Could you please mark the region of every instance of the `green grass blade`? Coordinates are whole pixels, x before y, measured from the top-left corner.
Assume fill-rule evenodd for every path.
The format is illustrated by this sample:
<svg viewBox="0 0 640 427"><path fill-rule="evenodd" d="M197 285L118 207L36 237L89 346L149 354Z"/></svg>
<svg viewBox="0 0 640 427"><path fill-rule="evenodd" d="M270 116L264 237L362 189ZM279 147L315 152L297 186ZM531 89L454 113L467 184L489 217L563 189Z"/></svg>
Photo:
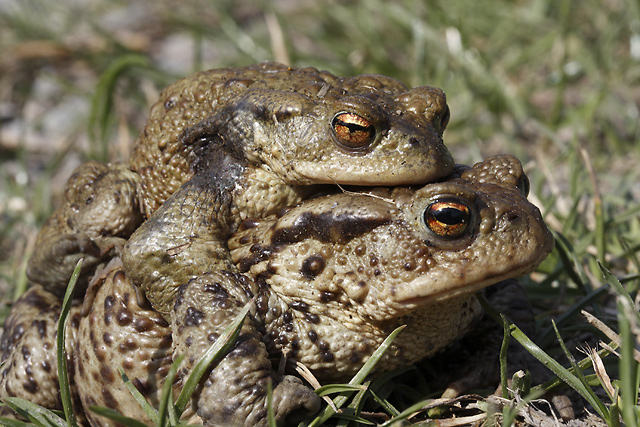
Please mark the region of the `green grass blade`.
<svg viewBox="0 0 640 427"><path fill-rule="evenodd" d="M180 354L172 364L165 378L158 409L158 414L156 424L158 427L162 427L166 425L169 410L169 406L173 406L172 395L172 390L175 378L178 368L185 356L181 355ZM177 417L174 412L174 417ZM182 414L181 410L180 414Z"/></svg>
<svg viewBox="0 0 640 427"><path fill-rule="evenodd" d="M620 331L621 343L620 350L621 356L619 368L620 372L620 392L622 400L621 407L622 416L627 427L638 427L638 419L636 415L637 397L638 390L637 383L637 364L634 358L634 337L631 331L631 323L629 317L634 316L629 312L636 311L634 305L627 305L628 301L624 297L620 297L618 304L618 318Z"/></svg>
<svg viewBox="0 0 640 427"><path fill-rule="evenodd" d="M133 384L128 377L121 366L118 370L125 385L133 397L138 403L149 417L154 425L157 423L158 415L158 411L150 405L144 396L140 392Z"/></svg>
<svg viewBox="0 0 640 427"><path fill-rule="evenodd" d="M355 392L360 391L366 389L366 388L360 385L353 386L346 384L329 384L321 387L316 390L315 391L318 396L322 397L326 395L335 394L343 392Z"/></svg>
<svg viewBox="0 0 640 427"><path fill-rule="evenodd" d="M59 382L62 403L65 416L69 427L77 427L71 396L67 365L66 350L65 346L66 326L71 306L71 302L76 283L79 276L83 260L80 258L73 272L64 297L57 327L57 336L56 340L57 352L57 359Z"/></svg>
<svg viewBox="0 0 640 427"><path fill-rule="evenodd" d="M0 418L0 425L7 427L31 427L34 425L23 421L1 417Z"/></svg>
<svg viewBox="0 0 640 427"><path fill-rule="evenodd" d="M168 412L167 410L170 425L173 426L177 425L179 421L179 417L177 414L174 402L173 393L173 388L170 388L169 395L169 402L172 402L172 404L168 405Z"/></svg>
<svg viewBox="0 0 640 427"><path fill-rule="evenodd" d="M269 427L277 427L273 406L272 404L273 400L273 394L272 381L269 377L267 384L267 421Z"/></svg>
<svg viewBox="0 0 640 427"><path fill-rule="evenodd" d="M369 380L360 385L361 389L357 391L355 395L351 401L348 406L349 412L346 413L359 418L363 407L367 399L368 394L367 391L371 385L371 381ZM348 425L353 420L349 419L342 419L336 424L340 427ZM337 417L340 414L336 414ZM362 420L357 422L363 422Z"/></svg>
<svg viewBox="0 0 640 427"><path fill-rule="evenodd" d="M534 387L532 387L532 390L549 390L554 388L558 386L564 382L561 379L557 377ZM584 370L592 366L592 361L588 356L577 362L579 369ZM595 386L600 385L600 381L595 374L591 374L586 376L585 378L590 386ZM596 353L602 358L607 356L611 353L606 349L601 349ZM609 342L608 346L614 349L618 346L613 342ZM569 371L573 374L573 368Z"/></svg>
<svg viewBox="0 0 640 427"><path fill-rule="evenodd" d="M371 391L371 395L376 402L388 413L393 417L398 416L400 412L389 402L385 399L383 399L376 394L375 392Z"/></svg>
<svg viewBox="0 0 640 427"><path fill-rule="evenodd" d="M432 403L432 399L420 401L412 405L393 418L380 425L379 427L389 427L398 423L402 422L406 420L413 414L420 411L425 407Z"/></svg>
<svg viewBox="0 0 640 427"><path fill-rule="evenodd" d="M632 299L629 294L617 278L617 277L610 273L611 272L598 261L598 265L606 281L622 299L626 300L625 304L628 304L629 307L635 307L634 303ZM636 310L632 310L635 312L636 322L638 324L640 324L640 313Z"/></svg>
<svg viewBox="0 0 640 427"><path fill-rule="evenodd" d="M12 397L8 397L3 399L6 404L17 413L30 421L37 426L42 427L67 427L67 422L55 414L51 411L36 404L20 398Z"/></svg>
<svg viewBox="0 0 640 427"><path fill-rule="evenodd" d="M346 421L352 421L360 424L369 425L375 425L375 423L371 421L365 419L359 416L350 414L342 413L340 413L335 415L336 418ZM339 424L342 425L346 425L344 424Z"/></svg>
<svg viewBox="0 0 640 427"><path fill-rule="evenodd" d="M92 406L88 409L97 414L115 421L125 426L130 427L148 427L143 423L133 418L127 417L123 415L112 409L96 406Z"/></svg>
<svg viewBox="0 0 640 427"><path fill-rule="evenodd" d="M106 162L109 160L108 146L106 139L110 118L113 113L113 96L115 87L119 78L128 70L137 67L148 68L150 63L148 58L142 55L136 54L127 54L119 57L114 60L106 71L100 77L95 94L93 98L89 118L89 129L91 133L93 156L101 161ZM100 149L94 146L100 143Z"/></svg>
<svg viewBox="0 0 640 427"><path fill-rule="evenodd" d="M591 390L589 386L582 371L577 364L576 360L570 352L561 336L556 324L552 318L552 325L556 335L559 344L565 356L569 361L572 368L572 373L583 383L585 387L589 389L595 398L595 393Z"/></svg>
<svg viewBox="0 0 640 427"><path fill-rule="evenodd" d="M402 325L394 330L383 342L376 350L359 371L354 376L349 382L348 384L353 386L360 385L369 374L389 347L395 338L407 325ZM327 406L309 425L309 427L318 427L335 414L334 408ZM345 404L352 392L344 392L334 398L333 401L336 408L339 409Z"/></svg>
<svg viewBox="0 0 640 427"><path fill-rule="evenodd" d="M361 384L370 373L383 355L388 349L391 345L393 341L396 337L407 325L402 325L391 332L391 333L376 350L363 366L356 374L349 383L351 385L357 385Z"/></svg>
<svg viewBox="0 0 640 427"><path fill-rule="evenodd" d="M590 388L585 388L584 384L570 371L565 368L547 354L524 334L517 326L507 319L509 323L511 334L526 350L541 362L564 382L575 390L586 400L592 405L601 417L608 421L609 413L603 402L599 399L593 397Z"/></svg>
<svg viewBox="0 0 640 427"><path fill-rule="evenodd" d="M603 294L607 292L607 286L601 286L578 300L577 302L567 309L554 320L557 325L561 325L576 314L586 306L592 303ZM553 327L551 326L544 329L539 335L539 339L535 340L540 344L544 346L547 341L547 337L551 338L551 334L553 331Z"/></svg>
<svg viewBox="0 0 640 427"><path fill-rule="evenodd" d="M208 367L216 360L224 356L235 343L247 315L254 303L253 300L247 303L234 319L232 323L228 326L209 349L205 353L194 367L192 372L189 376L179 396L175 406L178 417L182 415L188 403L191 396Z"/></svg>
<svg viewBox="0 0 640 427"><path fill-rule="evenodd" d="M573 280L576 285L583 289L587 288L585 276L578 267L580 264L576 256L575 251L573 251L570 244L565 236L560 233L553 233L555 241L555 248L563 264L565 273ZM590 292L591 288L587 291Z"/></svg>

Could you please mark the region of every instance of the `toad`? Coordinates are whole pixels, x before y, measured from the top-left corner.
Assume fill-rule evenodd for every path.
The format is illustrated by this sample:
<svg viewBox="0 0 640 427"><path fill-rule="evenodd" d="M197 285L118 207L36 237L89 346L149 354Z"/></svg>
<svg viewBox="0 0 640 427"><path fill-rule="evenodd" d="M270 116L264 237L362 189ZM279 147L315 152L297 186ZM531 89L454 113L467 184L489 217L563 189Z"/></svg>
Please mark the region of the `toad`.
<svg viewBox="0 0 640 427"><path fill-rule="evenodd" d="M399 325L407 325L377 366L378 372L409 364L435 353L468 331L481 311L473 293L500 280L525 274L535 268L552 249L553 240L536 207L529 203L522 191L525 181L519 161L510 156L500 156L478 164L444 181L417 188L374 189L368 192L335 194L313 199L265 219L247 219L227 243L238 272L226 272L237 280L222 283L219 275L205 274L180 287L172 325L143 301L139 301L124 270L116 264L95 280L100 288L86 316L78 320L75 357L75 380L85 405L97 404L115 408L130 416L145 418L114 371L120 365L146 397L156 397L173 354L186 354L188 366L213 342L239 308L255 297L255 309L247 319L235 348L214 367L191 403L207 425L262 425L266 424L265 392L269 379L275 379L269 358L283 358L306 365L321 381L345 381L358 370L389 332ZM28 292L13 309L1 349L12 348L11 360L23 361L24 347L30 352L28 369L36 367L45 354L36 332L28 343L24 330L27 319L16 317L22 304L34 305ZM316 409L318 398L291 375L279 380L280 394L274 397L275 414L280 423L295 411ZM0 380L2 395L14 393L27 383L24 364L12 370L13 362L6 364ZM172 334L179 339L171 347ZM23 397L34 396L28 388ZM36 286L30 293L44 292ZM48 389L44 383L33 389Z"/></svg>
<svg viewBox="0 0 640 427"><path fill-rule="evenodd" d="M251 216L263 216L301 201L315 184L389 185L422 184L450 174L455 165L441 138L448 122L449 112L443 91L430 87L408 88L398 80L378 75L340 77L312 68L295 68L273 63L262 63L242 68L228 68L195 73L167 87L151 110L150 116L131 153L129 166L91 164L78 170L68 183L63 204L44 226L27 270L28 278L61 295L77 260L85 257L83 276L90 276L98 265L112 258L133 231L183 185L188 186L172 200L174 205L200 192L207 209L193 211L192 216L202 215L207 224L209 238L217 239L216 264L229 265L223 242L242 219ZM167 316L178 285L212 266L197 269L181 260L194 251L187 248L194 236L193 223L160 229L166 223L163 211L155 216L133 239L124 254L125 267L136 284L143 287L156 308ZM183 256L175 254L177 247L182 248Z"/></svg>

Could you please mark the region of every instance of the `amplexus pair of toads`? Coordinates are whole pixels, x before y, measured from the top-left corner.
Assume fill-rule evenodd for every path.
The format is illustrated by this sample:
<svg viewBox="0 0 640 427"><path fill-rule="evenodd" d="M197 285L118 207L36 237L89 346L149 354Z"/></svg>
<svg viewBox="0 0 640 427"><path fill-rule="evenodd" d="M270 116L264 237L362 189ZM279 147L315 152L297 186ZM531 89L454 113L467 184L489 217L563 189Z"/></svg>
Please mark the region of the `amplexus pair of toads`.
<svg viewBox="0 0 640 427"><path fill-rule="evenodd" d="M295 375L278 375L271 362L304 363L320 381L348 381L395 326L408 325L377 367L383 372L430 356L464 334L480 312L473 293L500 280L524 274L536 267L551 249L552 239L537 209L526 200L524 175L519 161L511 156L496 157L471 167L456 167L441 138L450 116L443 91L428 87L408 88L397 80L379 75L339 77L311 68L293 68L271 63L196 73L164 89L133 149L129 165L86 163L68 181L64 201L42 228L27 273L34 285L12 309L2 341L3 365L0 392L56 406L54 349L46 349L55 332L52 323L71 271L80 257L85 259L78 298L85 304L74 313L67 342L79 399L78 412L96 403L145 418L115 372L120 365L145 396L155 402L170 360L185 354L175 387L179 389L196 362L248 301L255 303L234 348L207 373L192 399L192 408L206 425L265 425L267 421L267 384L273 384L272 404L277 421L283 425L295 415L317 411L321 400ZM91 425L108 425L108 421L86 411ZM336 194L337 184L359 187ZM49 397L37 394L48 389Z"/></svg>

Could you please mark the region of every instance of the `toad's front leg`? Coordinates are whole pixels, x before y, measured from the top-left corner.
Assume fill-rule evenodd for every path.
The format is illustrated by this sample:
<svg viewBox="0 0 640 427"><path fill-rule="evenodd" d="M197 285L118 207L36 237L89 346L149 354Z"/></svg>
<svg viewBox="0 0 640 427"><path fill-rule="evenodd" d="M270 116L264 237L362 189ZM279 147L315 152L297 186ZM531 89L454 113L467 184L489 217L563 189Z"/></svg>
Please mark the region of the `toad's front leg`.
<svg viewBox="0 0 640 427"><path fill-rule="evenodd" d="M63 202L45 223L38 235L34 250L27 267L27 275L31 281L41 284L44 289L55 294L61 299L65 292L67 284L79 259L83 259L78 289L86 286L100 264L105 264L111 259L118 255L126 240L143 221L138 201L138 186L139 176L121 164L106 164L90 161L79 166L66 183Z"/></svg>
<svg viewBox="0 0 640 427"><path fill-rule="evenodd" d="M192 405L207 425L244 426L261 426L267 424L267 388L271 380L273 389L272 405L276 420L279 425L291 420L296 415L315 412L319 409L320 399L312 390L295 377L287 376L279 380L275 378L265 345L261 339L258 322L250 315L246 318L234 348L221 360L215 364L194 394ZM186 354L186 370L190 371L199 358L212 344L240 311L250 297L243 289L242 276L224 272L202 275L180 288L172 316L174 344L174 357L179 354Z"/></svg>

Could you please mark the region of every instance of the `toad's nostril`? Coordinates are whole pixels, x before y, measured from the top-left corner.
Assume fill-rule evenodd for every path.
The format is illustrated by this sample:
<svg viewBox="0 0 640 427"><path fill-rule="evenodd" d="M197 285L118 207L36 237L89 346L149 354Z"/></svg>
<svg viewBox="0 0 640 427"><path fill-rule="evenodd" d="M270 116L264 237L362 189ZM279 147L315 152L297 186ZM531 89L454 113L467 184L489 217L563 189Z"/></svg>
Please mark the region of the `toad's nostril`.
<svg viewBox="0 0 640 427"><path fill-rule="evenodd" d="M518 221L519 217L518 213L511 211L512 212L508 212L504 217L505 217L507 221L512 222Z"/></svg>

